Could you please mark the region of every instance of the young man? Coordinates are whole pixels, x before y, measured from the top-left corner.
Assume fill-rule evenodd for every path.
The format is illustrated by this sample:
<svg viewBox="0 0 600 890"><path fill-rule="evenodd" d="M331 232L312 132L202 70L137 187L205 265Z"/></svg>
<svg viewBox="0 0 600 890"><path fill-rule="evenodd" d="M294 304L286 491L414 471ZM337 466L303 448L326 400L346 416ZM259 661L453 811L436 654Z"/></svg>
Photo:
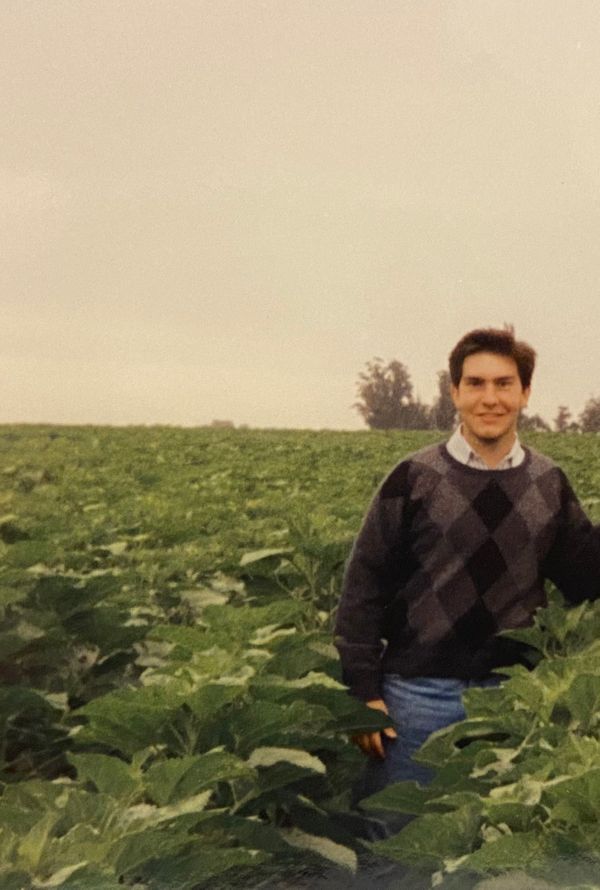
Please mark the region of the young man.
<svg viewBox="0 0 600 890"><path fill-rule="evenodd" d="M460 695L469 685L496 685L499 680L493 669L523 660L523 646L496 635L499 630L528 625L536 609L545 603L544 580L551 579L572 603L600 593L600 551L598 534L583 511L562 470L548 458L520 444L516 431L519 412L527 405L536 353L528 344L516 341L511 330L481 329L465 334L450 354L452 397L462 423L446 443L424 448L400 462L382 483L367 513L347 564L335 632L345 681L353 693L372 707L390 714L397 728L358 736L354 739L369 759L360 798L392 782L410 778L427 783L430 771L412 761L411 756L433 731L465 717Z"/></svg>

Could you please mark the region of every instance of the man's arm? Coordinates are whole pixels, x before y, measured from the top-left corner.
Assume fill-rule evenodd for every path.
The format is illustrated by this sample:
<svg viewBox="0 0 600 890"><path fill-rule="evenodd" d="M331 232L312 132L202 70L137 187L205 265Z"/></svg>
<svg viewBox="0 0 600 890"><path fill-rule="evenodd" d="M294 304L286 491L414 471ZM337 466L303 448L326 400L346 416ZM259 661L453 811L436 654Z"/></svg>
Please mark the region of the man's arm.
<svg viewBox="0 0 600 890"><path fill-rule="evenodd" d="M366 702L381 701L381 660L384 612L397 590L401 556L402 522L404 498L387 478L371 503L353 547L346 567L335 627L335 643L340 654L344 681L355 696Z"/></svg>
<svg viewBox="0 0 600 890"><path fill-rule="evenodd" d="M563 471L559 470L561 481L561 507L559 523L555 539L543 566L544 573L562 592L570 603L576 604L586 599L595 599L600 597L600 526L594 526L588 518Z"/></svg>

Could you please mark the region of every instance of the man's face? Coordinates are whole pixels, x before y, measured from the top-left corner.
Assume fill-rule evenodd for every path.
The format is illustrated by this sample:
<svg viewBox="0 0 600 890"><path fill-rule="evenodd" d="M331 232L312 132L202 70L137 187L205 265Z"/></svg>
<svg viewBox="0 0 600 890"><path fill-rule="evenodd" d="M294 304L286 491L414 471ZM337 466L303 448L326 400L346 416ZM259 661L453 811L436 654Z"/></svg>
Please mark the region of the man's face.
<svg viewBox="0 0 600 890"><path fill-rule="evenodd" d="M464 435L470 445L499 443L510 445L514 439L519 413L527 404L530 392L529 388L523 390L515 360L507 356L486 352L478 352L466 358L463 363L462 375L458 387L452 386L451 391L453 401L462 421Z"/></svg>

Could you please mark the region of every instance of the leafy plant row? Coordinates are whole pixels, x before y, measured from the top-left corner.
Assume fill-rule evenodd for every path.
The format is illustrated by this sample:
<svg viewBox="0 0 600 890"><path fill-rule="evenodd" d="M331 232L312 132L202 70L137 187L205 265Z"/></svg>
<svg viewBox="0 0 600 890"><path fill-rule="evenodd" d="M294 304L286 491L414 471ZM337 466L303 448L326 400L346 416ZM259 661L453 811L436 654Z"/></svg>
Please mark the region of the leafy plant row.
<svg viewBox="0 0 600 890"><path fill-rule="evenodd" d="M365 808L414 814L415 818L398 834L375 845L380 852L433 874L433 885L448 888L494 887L529 888L599 888L600 880L600 602L566 610L555 593L547 609L539 610L533 627L505 633L528 644L538 663L531 670L521 665L503 669L508 678L498 688L470 689L464 695L467 719L432 735L421 749L416 759L436 769L435 779L426 789L409 782L394 784L365 802Z"/></svg>
<svg viewBox="0 0 600 890"><path fill-rule="evenodd" d="M555 613L552 633L543 625L537 644L545 656L531 676L514 675L489 701L507 718L503 736L470 728L435 755L437 801L406 788L390 806L420 813L406 832L374 851L361 839L364 823L349 807L351 785L363 761L348 739L353 732L381 725L381 717L350 698L341 686L330 631L344 560L370 494L386 469L406 453L433 439L431 434L354 434L152 429L13 427L0 430L0 768L0 888L162 888L318 886L319 876L349 875L380 857L400 857L440 880L498 880L505 868L463 860L502 839L505 823L521 844L539 824L554 833L557 818L542 819L554 792L545 787L533 820L521 831L474 802L504 783L500 769L471 777L468 756L481 752L476 770L515 749L525 777L535 761L526 761L533 744L550 761L564 733L596 741L596 726L573 727L572 701L560 699L521 752L534 693L515 690L532 680L545 702L546 665L573 662L572 689L589 688L597 612ZM598 509L600 484L582 450L594 443L549 437L574 482L586 491L588 509ZM574 854L593 855L593 836L580 843L574 817L562 827ZM419 848L419 819L447 817L445 826L468 824L444 848L442 823L425 826ZM549 867L520 859L527 880L545 880ZM480 730L499 715L468 711Z"/></svg>
<svg viewBox="0 0 600 890"><path fill-rule="evenodd" d="M297 870L300 851L303 869L322 869L324 860L334 868L355 870L359 845L344 821L349 787L356 768L356 756L346 739L349 732L381 724L380 717L349 697L335 677L337 667L327 634L298 631L296 625L306 608L299 602L279 600L265 606L213 604L209 594L194 626L158 625L136 646L141 673L137 684L128 684L96 697L79 708L69 709L64 698L23 687L6 687L0 701L6 737L22 722L39 723L43 714L47 734L59 739L66 766L53 781L35 777L12 782L9 768L4 774L5 786L0 802L0 878L2 887L115 887L127 884L152 888L214 886L217 876L234 871L225 883L253 884L249 871L277 881Z"/></svg>

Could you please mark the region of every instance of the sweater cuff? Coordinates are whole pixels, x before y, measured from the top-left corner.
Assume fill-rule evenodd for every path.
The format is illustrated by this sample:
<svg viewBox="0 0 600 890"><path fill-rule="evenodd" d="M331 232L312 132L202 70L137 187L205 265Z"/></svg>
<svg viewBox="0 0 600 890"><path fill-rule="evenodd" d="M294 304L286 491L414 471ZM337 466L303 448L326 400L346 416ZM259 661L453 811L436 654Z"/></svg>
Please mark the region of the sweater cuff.
<svg viewBox="0 0 600 890"><path fill-rule="evenodd" d="M374 674L370 673L360 674L354 673L351 677L347 676L343 676L343 681L349 688L350 693L361 701L366 702L378 699L382 699L381 684L381 673Z"/></svg>

